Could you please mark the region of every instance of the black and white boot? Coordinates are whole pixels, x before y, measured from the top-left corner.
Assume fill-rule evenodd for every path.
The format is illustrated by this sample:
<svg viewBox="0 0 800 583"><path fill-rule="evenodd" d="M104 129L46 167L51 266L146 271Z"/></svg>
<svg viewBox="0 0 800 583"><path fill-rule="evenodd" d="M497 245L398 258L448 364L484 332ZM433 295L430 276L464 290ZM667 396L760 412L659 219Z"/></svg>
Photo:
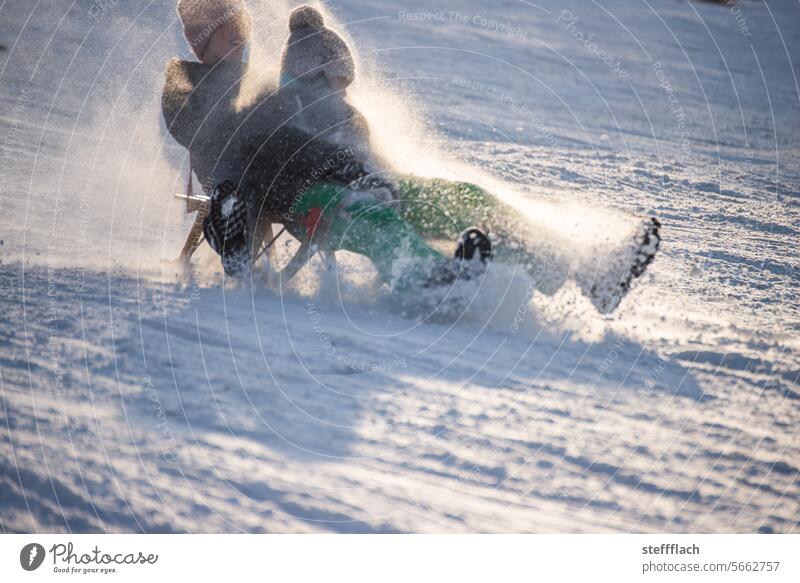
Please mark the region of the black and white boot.
<svg viewBox="0 0 800 583"><path fill-rule="evenodd" d="M203 222L203 229L204 235L209 244L221 257L225 274L232 277L239 276L246 272L251 262L249 246L247 244L247 209L244 201L237 191L235 184L230 181L224 181L215 187L210 199L208 214Z"/></svg>
<svg viewBox="0 0 800 583"><path fill-rule="evenodd" d="M594 274L591 280L579 283L583 292L590 300L600 313L606 315L616 310L624 296L630 291L633 280L642 275L655 258L660 245L661 237L660 232L661 224L655 217L648 217L643 220L640 228L633 237L628 253L602 274Z"/></svg>
<svg viewBox="0 0 800 583"><path fill-rule="evenodd" d="M393 300L397 302L403 315L410 316L423 317L428 320L445 322L457 320L467 307L476 292L477 280L485 273L492 258L492 246L489 237L474 226L462 232L458 239L453 259L439 259L425 263L407 272L407 279L398 286L401 292L393 294ZM462 286L458 282L476 282L472 285Z"/></svg>
<svg viewBox="0 0 800 583"><path fill-rule="evenodd" d="M488 264L492 258L492 245L488 236L476 227L470 227L462 232L459 236L453 260L446 263L439 269L435 270L422 286L427 288L451 285L457 280L467 280L472 279L484 273Z"/></svg>
<svg viewBox="0 0 800 583"><path fill-rule="evenodd" d="M473 260L477 251L480 262L484 265L490 261L492 257L492 245L489 237L476 227L470 227L462 232L459 237L456 250L454 256L456 260Z"/></svg>

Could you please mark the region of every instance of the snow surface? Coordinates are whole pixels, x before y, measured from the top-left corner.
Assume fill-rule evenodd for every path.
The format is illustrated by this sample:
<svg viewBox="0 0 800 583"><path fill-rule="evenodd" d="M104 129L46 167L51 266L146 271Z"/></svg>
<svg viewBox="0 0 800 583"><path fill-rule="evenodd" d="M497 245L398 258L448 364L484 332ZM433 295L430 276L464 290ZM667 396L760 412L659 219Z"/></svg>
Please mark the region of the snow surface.
<svg viewBox="0 0 800 583"><path fill-rule="evenodd" d="M188 55L170 2L41 1L0 3L0 396L0 524L5 532L397 532L793 532L800 525L799 341L800 117L797 63L800 56L800 4L780 0L733 5L669 0L598 0L565 4L549 0L331 2L327 10L358 51L360 78L351 97L369 114L378 143L400 168L425 174L473 178L519 199L525 213L574 245L577 262L593 258L619 214L655 214L664 224L662 252L613 317L602 318L571 283L550 297L530 292L530 281L509 266L493 266L463 318L451 325L406 319L390 312L364 261L346 256L338 279L317 262L291 287L221 284L217 260L205 249L188 279L174 276L174 260L191 221L171 194L184 188L186 155L165 133L157 112L162 66L171 55ZM251 1L257 25L252 63L273 64L286 27L284 3Z"/></svg>

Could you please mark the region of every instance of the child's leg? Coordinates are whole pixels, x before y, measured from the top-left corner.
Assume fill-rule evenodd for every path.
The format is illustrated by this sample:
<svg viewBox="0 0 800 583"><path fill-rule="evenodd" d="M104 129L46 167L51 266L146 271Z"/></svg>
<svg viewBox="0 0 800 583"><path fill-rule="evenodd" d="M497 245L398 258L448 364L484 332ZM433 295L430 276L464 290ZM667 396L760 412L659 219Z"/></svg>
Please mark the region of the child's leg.
<svg viewBox="0 0 800 583"><path fill-rule="evenodd" d="M491 234L495 259L512 266L519 265L527 271L539 291L550 295L561 287L569 273L571 258L563 254L556 245L549 245L533 239L529 231L529 226L516 210L496 198L480 187L470 183L410 176L402 176L393 192L400 202L399 215L421 236L427 238L452 239L463 229L474 225Z"/></svg>
<svg viewBox="0 0 800 583"><path fill-rule="evenodd" d="M445 257L422 240L412 227L399 216L393 203L380 203L367 192L357 192L329 183L319 183L305 192L293 205L294 216L287 217L287 228L302 241L311 238L312 242L327 250L346 250L363 255L371 259L383 280L388 283L409 278L408 270L416 270L421 262L416 260L445 261Z"/></svg>
<svg viewBox="0 0 800 583"><path fill-rule="evenodd" d="M410 176L404 176L398 181L395 194L401 203L398 212L401 218L411 225L420 234L425 237L447 239L454 239L467 227L475 225L485 229L490 227L501 210L501 205L492 196L479 186L470 183Z"/></svg>

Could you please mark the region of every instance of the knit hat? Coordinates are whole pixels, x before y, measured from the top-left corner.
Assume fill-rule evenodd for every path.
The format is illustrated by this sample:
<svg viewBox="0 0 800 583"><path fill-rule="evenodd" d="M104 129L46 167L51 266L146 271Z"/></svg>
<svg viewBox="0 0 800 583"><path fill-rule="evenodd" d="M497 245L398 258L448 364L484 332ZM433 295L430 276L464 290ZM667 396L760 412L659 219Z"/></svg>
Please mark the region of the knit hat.
<svg viewBox="0 0 800 583"><path fill-rule="evenodd" d="M212 37L217 30L226 23L230 23L238 29L244 39L249 38L252 26L252 20L249 12L242 0L178 0L177 11L182 22L185 36L196 56L201 59Z"/></svg>
<svg viewBox="0 0 800 583"><path fill-rule="evenodd" d="M305 4L291 12L289 21L290 35L282 55L281 64L281 81L298 80L302 82L309 82L322 75L330 78L334 76L348 85L354 80L354 65L351 52L342 38L332 30L325 27L323 17L318 10Z"/></svg>
<svg viewBox="0 0 800 583"><path fill-rule="evenodd" d="M323 27L324 23L322 14L314 8L308 5L302 5L291 12L289 24L290 31L294 31L302 27L319 28Z"/></svg>

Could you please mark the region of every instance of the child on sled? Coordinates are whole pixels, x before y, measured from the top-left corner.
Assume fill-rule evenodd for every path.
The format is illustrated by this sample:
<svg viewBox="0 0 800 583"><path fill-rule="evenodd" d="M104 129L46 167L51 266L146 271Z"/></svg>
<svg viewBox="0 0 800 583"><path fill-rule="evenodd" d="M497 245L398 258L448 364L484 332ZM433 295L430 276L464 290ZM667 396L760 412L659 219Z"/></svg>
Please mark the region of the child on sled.
<svg viewBox="0 0 800 583"><path fill-rule="evenodd" d="M186 262L199 243L198 229L221 258L227 275L246 274L267 232L265 225L276 219L308 249L348 250L370 257L383 281L403 289L415 285L449 284L463 270L460 262L448 258L427 244L399 214L396 206L377 200L375 188L393 188L369 170L363 148L367 124L344 100L344 89L353 81L354 71L349 49L341 38L325 26L319 12L308 6L295 10L290 17L290 35L282 60L281 86L265 88L262 99L243 112L232 105L246 69L241 62L252 25L250 15L241 0L180 0L178 10L186 37L201 64L172 61L168 66L163 106L165 120L172 135L191 152L192 167L210 194L207 216L198 218L181 255ZM476 256L486 262L491 254L488 238L474 228L460 238L456 255L461 259ZM411 266L398 272L398 264Z"/></svg>

